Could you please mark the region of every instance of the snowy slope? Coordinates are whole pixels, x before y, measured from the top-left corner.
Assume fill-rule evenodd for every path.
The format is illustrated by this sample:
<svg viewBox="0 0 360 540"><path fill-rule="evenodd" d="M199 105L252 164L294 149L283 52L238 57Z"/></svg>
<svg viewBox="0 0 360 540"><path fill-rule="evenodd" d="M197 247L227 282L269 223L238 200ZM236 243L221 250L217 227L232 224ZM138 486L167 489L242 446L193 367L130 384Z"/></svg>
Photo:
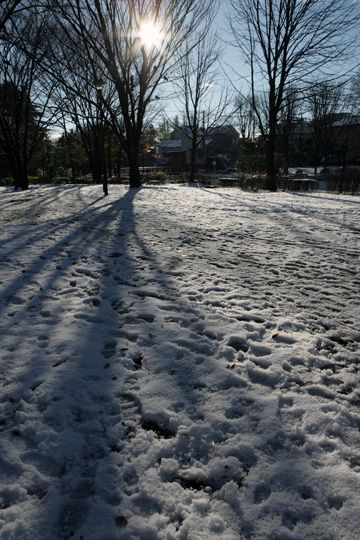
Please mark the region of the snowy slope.
<svg viewBox="0 0 360 540"><path fill-rule="evenodd" d="M359 370L360 326L359 265L360 199L348 196L246 193L236 190L168 186L135 190L112 186L108 199L100 198L100 187L39 187L22 194L0 188L0 332L1 354L0 387L0 540L120 540L185 539L356 540L360 530L360 413Z"/></svg>

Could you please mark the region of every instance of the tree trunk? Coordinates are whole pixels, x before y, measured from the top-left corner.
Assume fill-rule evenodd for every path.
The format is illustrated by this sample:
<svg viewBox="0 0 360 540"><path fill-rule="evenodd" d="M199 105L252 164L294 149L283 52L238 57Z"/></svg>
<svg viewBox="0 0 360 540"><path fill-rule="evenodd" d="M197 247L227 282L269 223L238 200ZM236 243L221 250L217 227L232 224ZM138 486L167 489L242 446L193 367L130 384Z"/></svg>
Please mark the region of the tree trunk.
<svg viewBox="0 0 360 540"><path fill-rule="evenodd" d="M287 176L288 170L290 166L290 146L289 142L290 138L290 132L289 125L288 125L285 131L284 150L285 157L284 164L284 172Z"/></svg>
<svg viewBox="0 0 360 540"><path fill-rule="evenodd" d="M121 181L121 177L122 159L122 148L123 147L119 146L116 163L116 175L119 181L120 179Z"/></svg>
<svg viewBox="0 0 360 540"><path fill-rule="evenodd" d="M190 176L189 180L191 184L195 181L196 169L196 163L197 143L197 136L195 135L192 140L191 152L190 163Z"/></svg>
<svg viewBox="0 0 360 540"><path fill-rule="evenodd" d="M101 119L100 134L100 149L101 157L100 161L101 165L101 172L102 184L104 196L108 196L108 185L107 176L106 163L105 142L105 138L103 122Z"/></svg>
<svg viewBox="0 0 360 540"><path fill-rule="evenodd" d="M76 172L75 167L72 150L73 149L69 148L69 156L71 172L72 180L74 183L76 180Z"/></svg>
<svg viewBox="0 0 360 540"><path fill-rule="evenodd" d="M21 189L23 190L27 190L29 187L29 183L28 178L27 169L26 165L25 165L22 171Z"/></svg>
<svg viewBox="0 0 360 540"><path fill-rule="evenodd" d="M109 133L108 132L107 141L107 148L108 166L108 176L111 177L112 177L113 173L112 154L111 152L112 148L111 142L112 142L111 138Z"/></svg>
<svg viewBox="0 0 360 540"><path fill-rule="evenodd" d="M347 165L347 149L344 149L342 153L342 172L345 172Z"/></svg>
<svg viewBox="0 0 360 540"><path fill-rule="evenodd" d="M26 190L29 189L28 177L26 175L24 178L23 176L22 183L22 190Z"/></svg>
<svg viewBox="0 0 360 540"><path fill-rule="evenodd" d="M130 140L127 145L127 153L129 168L129 178L130 188L137 188L141 187L141 179L139 163L139 143Z"/></svg>
<svg viewBox="0 0 360 540"><path fill-rule="evenodd" d="M13 173L14 181L14 186L15 190L20 189L21 189L21 176L17 173Z"/></svg>
<svg viewBox="0 0 360 540"><path fill-rule="evenodd" d="M27 165L25 164L17 163L15 167L13 168L12 172L14 180L14 185L15 189L18 189L27 190L29 187L27 171Z"/></svg>
<svg viewBox="0 0 360 540"><path fill-rule="evenodd" d="M76 178L75 166L73 156L72 146L68 139L68 134L65 122L64 121L63 127L64 125L64 134L65 144L67 152L68 152L70 165L72 178L71 178L74 183Z"/></svg>
<svg viewBox="0 0 360 540"><path fill-rule="evenodd" d="M269 132L268 139L266 143L266 183L265 188L271 191L277 191L277 182L276 175L275 156L276 134L275 126L270 126Z"/></svg>
<svg viewBox="0 0 360 540"><path fill-rule="evenodd" d="M318 174L318 170L319 156L318 143L315 134L314 139L313 158L314 172L316 176Z"/></svg>
<svg viewBox="0 0 360 540"><path fill-rule="evenodd" d="M93 180L95 184L101 184L102 182L102 168L100 156L98 151L94 152L90 151L91 152L87 152L91 173Z"/></svg>

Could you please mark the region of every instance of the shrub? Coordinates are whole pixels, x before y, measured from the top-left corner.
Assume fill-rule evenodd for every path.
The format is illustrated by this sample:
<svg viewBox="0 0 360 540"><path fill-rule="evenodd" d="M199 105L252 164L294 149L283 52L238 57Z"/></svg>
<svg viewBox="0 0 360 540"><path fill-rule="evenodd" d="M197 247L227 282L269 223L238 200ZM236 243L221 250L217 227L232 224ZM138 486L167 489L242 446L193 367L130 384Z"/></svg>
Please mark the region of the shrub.
<svg viewBox="0 0 360 540"><path fill-rule="evenodd" d="M173 174L169 175L169 182L172 183L179 184L183 184L187 182L187 178L186 175L182 174Z"/></svg>
<svg viewBox="0 0 360 540"><path fill-rule="evenodd" d="M344 193L348 193L355 194L359 192L360 186L360 169L348 169L341 172L330 172L322 173L321 178L327 182L327 191L331 192Z"/></svg>
<svg viewBox="0 0 360 540"><path fill-rule="evenodd" d="M145 181L152 182L157 182L164 183L169 181L170 179L168 173L164 171L160 170L151 170L153 171L146 172L143 176Z"/></svg>
<svg viewBox="0 0 360 540"><path fill-rule="evenodd" d="M29 175L28 178L29 185L34 184L47 183L46 179L41 176L33 175Z"/></svg>
<svg viewBox="0 0 360 540"><path fill-rule="evenodd" d="M262 175L258 174L259 175L244 175L241 188L248 191L258 191L258 189L265 189L266 185L266 175Z"/></svg>
<svg viewBox="0 0 360 540"><path fill-rule="evenodd" d="M209 175L201 173L197 173L196 176L196 180L201 183L205 185L210 185L211 183L211 178Z"/></svg>
<svg viewBox="0 0 360 540"><path fill-rule="evenodd" d="M242 154L236 164L237 170L241 173L263 173L266 169L266 159L264 154L258 153L252 154Z"/></svg>
<svg viewBox="0 0 360 540"><path fill-rule="evenodd" d="M13 184L13 179L10 177L4 177L0 178L0 185L5 186L12 186Z"/></svg>

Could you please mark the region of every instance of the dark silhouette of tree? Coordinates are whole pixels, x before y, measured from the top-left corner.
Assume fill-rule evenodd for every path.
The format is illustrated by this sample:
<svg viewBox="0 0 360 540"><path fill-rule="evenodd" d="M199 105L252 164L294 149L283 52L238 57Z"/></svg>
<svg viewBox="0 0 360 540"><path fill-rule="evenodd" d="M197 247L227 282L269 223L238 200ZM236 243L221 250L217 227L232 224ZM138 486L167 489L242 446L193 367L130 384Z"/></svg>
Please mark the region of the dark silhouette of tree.
<svg viewBox="0 0 360 540"><path fill-rule="evenodd" d="M297 135L296 131L301 127L301 116L304 111L301 108L301 104L304 100L303 94L301 93L295 88L288 87L285 91L282 106L279 112L278 141L277 148L280 155L284 171L287 172L289 167L294 161L297 150L297 146L295 139Z"/></svg>
<svg viewBox="0 0 360 540"><path fill-rule="evenodd" d="M103 185L104 195L108 194L107 172L105 162L105 135L115 122L117 132L120 132L119 117L113 112L118 110L118 104L109 93L109 85L100 78L101 69L94 59L92 63L81 63L72 57L68 55L68 49L62 45L61 32L51 52L47 57L47 65L51 66L49 71L56 85L52 98L62 116L61 126L64 131L65 139L67 134L67 123L75 126L75 134L80 138L89 162L92 176L94 181Z"/></svg>
<svg viewBox="0 0 360 540"><path fill-rule="evenodd" d="M174 65L175 53L193 30L207 11L214 0L142 0L135 2L131 0L108 0L104 2L97 0L71 0L67 2L52 0L53 14L67 40L68 53L81 62L93 62L94 58L102 67L102 78L115 90L119 104L118 116L121 116L121 129L117 130L118 137L127 155L130 171L130 187L139 187L141 183L139 165L139 159L142 133L147 114L152 105L159 97L156 93L160 84L164 82Z"/></svg>
<svg viewBox="0 0 360 540"><path fill-rule="evenodd" d="M53 88L52 84L44 79L40 66L42 57L42 44L46 35L44 22L34 12L30 18L20 13L9 21L12 39L2 43L0 50L0 144L3 148L13 176L15 188L28 189L28 164L46 135L48 128L54 118L54 112L49 108L50 98Z"/></svg>
<svg viewBox="0 0 360 540"><path fill-rule="evenodd" d="M359 14L358 4L348 0L257 0L230 0L231 8L230 24L236 44L242 53L245 62L248 66L253 108L257 117L260 130L266 144L267 166L267 187L272 190L277 190L275 158L277 131L279 114L289 86L298 86L317 70L333 64L349 53L350 45L354 38L354 29L358 26ZM263 92L267 113L264 117L262 113L263 100L258 99L258 92Z"/></svg>
<svg viewBox="0 0 360 540"><path fill-rule="evenodd" d="M340 118L336 113L340 113L342 94L341 88L336 85L325 82L320 82L313 85L307 97L308 108L310 119L310 125L312 129L312 150L313 164L316 174L321 160L324 167L328 165L329 156L335 153L336 140L335 140L334 121Z"/></svg>
<svg viewBox="0 0 360 540"><path fill-rule="evenodd" d="M177 126L177 130L190 140L191 145L190 158L190 182L194 182L197 168L197 156L198 148L203 144L203 154L205 153L206 137L215 127L225 123L230 116L228 109L230 103L228 92L220 89L218 82L219 64L221 48L215 45L218 40L216 35L209 33L209 28L211 24L211 17L209 16L204 25L205 29L195 33L186 42L183 51L179 51L179 60L174 83L179 101L184 113L184 122L182 126Z"/></svg>
<svg viewBox="0 0 360 540"><path fill-rule="evenodd" d="M13 17L20 8L23 0L0 0L0 36L4 30L8 21Z"/></svg>
<svg viewBox="0 0 360 540"><path fill-rule="evenodd" d="M254 140L257 127L257 123L255 113L252 104L251 96L241 96L241 95L236 98L235 105L235 110L233 119L234 123L238 129L240 134L241 138L245 140Z"/></svg>

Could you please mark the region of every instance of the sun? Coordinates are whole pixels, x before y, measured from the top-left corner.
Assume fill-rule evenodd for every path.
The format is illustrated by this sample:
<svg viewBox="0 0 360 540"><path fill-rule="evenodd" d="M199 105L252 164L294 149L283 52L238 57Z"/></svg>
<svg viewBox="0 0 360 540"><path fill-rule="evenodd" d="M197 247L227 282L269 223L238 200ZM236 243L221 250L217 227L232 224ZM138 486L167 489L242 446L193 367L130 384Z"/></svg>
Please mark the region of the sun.
<svg viewBox="0 0 360 540"><path fill-rule="evenodd" d="M142 44L146 49L160 48L164 38L164 33L161 27L158 23L149 20L144 22L140 25L139 32L139 37Z"/></svg>

